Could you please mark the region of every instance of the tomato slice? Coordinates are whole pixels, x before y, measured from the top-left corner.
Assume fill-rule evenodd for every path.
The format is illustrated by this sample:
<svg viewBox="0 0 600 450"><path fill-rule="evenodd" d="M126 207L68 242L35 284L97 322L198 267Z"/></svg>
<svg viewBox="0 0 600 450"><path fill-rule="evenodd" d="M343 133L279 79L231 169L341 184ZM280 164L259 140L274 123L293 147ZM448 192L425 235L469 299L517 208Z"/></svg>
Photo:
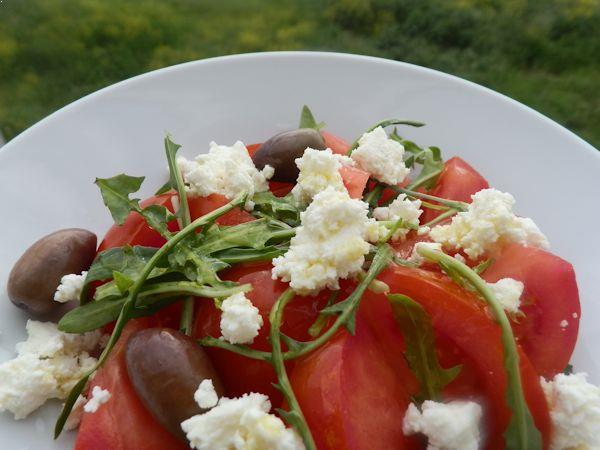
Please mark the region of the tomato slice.
<svg viewBox="0 0 600 450"><path fill-rule="evenodd" d="M445 162L444 167L436 185L431 191L431 195L443 198L471 203L471 195L483 189L490 188L487 180L482 176L471 166L459 157L454 157ZM441 211L429 209L425 209L421 219L421 223L426 223L441 214Z"/></svg>
<svg viewBox="0 0 600 450"><path fill-rule="evenodd" d="M353 336L343 329L324 346L300 360L295 366L290 378L293 389L319 449L349 450L412 449L420 448L418 441L404 436L402 430L402 420L411 398L405 388L403 378L388 364L389 360L364 320L359 315L356 322L356 332ZM401 355L397 352L393 360L406 365Z"/></svg>
<svg viewBox="0 0 600 450"><path fill-rule="evenodd" d="M512 278L523 282L525 286L521 309L525 316L513 321L513 328L520 344L540 375L549 378L564 370L570 359L577 340L581 310L575 273L571 264L549 252L536 248L516 244L506 246L497 254L493 256L493 264L481 275L487 282L495 282L503 278Z"/></svg>
<svg viewBox="0 0 600 450"><path fill-rule="evenodd" d="M211 212L218 208L223 206L231 201L221 194L212 194L206 197L193 197L188 199L190 213L192 220L202 216ZM240 208L235 208L220 217L216 220L216 224L230 226L255 220L253 216Z"/></svg>
<svg viewBox="0 0 600 450"><path fill-rule="evenodd" d="M205 348L220 375L229 396L239 396L249 392L256 392L268 395L275 406L281 402L281 394L271 385L278 380L270 363L250 359L225 350L214 348ZM258 335L250 347L259 350L270 351L271 347L268 340L269 332L269 313L276 300L287 289L287 284L272 279L270 263L246 267L235 268L225 274L223 278L243 284L250 283L254 286L246 295L259 310L263 318L263 325ZM326 304L328 293L324 291L316 297L296 297L286 307L282 332L295 339L305 341L311 339L307 332L317 316L319 310ZM209 335L215 337L220 337L220 313L211 300L202 300L198 302L194 334L198 338Z"/></svg>
<svg viewBox="0 0 600 450"><path fill-rule="evenodd" d="M321 131L321 134L325 141L326 146L331 149L333 153L341 154L345 156L350 147L350 144L340 137L326 131Z"/></svg>
<svg viewBox="0 0 600 450"><path fill-rule="evenodd" d="M355 167L349 166L342 166L339 170L341 177L350 197L356 199L361 199L369 177L369 173Z"/></svg>
<svg viewBox="0 0 600 450"><path fill-rule="evenodd" d="M504 353L501 341L501 329L489 314L484 302L455 284L444 275L435 272L392 265L378 277L390 286L391 292L405 294L419 303L431 317L436 336L436 345L445 357L441 361L445 367L463 363L463 378L450 385L446 395L467 395L480 401L484 407L486 422L486 449L504 449L503 434L510 420L511 412L507 406L505 397L507 378L503 360ZM542 434L546 448L549 442L550 420L547 405L539 382L539 378L525 354L520 352L521 372L526 397L536 425ZM371 316L372 323L382 330L387 322L376 317L391 317L391 309L386 297L367 292L361 306L361 311ZM394 332L388 331L387 338L393 347L401 340L401 336L392 339Z"/></svg>
<svg viewBox="0 0 600 450"><path fill-rule="evenodd" d="M136 245L152 247L161 247L166 241L159 233L153 230L148 226L143 218L137 213L131 212L122 225L113 225L109 230L105 236L99 247L98 252L116 247L120 247L124 245ZM158 205L166 207L169 211L174 212L172 198L175 193L170 192L163 194L151 197L141 202L140 205L143 208L153 205ZM170 231L174 231L178 230L178 225L176 221L171 221L168 226Z"/></svg>
<svg viewBox="0 0 600 450"><path fill-rule="evenodd" d="M94 413L84 413L81 422L75 445L75 450L128 450L133 449L142 450L189 449L189 446L172 435L157 422L140 401L128 377L124 355L125 345L129 336L136 331L155 325L152 319L135 319L128 323L114 349L104 365L97 373L90 383L90 390L95 386L99 386L111 392L111 399Z"/></svg>

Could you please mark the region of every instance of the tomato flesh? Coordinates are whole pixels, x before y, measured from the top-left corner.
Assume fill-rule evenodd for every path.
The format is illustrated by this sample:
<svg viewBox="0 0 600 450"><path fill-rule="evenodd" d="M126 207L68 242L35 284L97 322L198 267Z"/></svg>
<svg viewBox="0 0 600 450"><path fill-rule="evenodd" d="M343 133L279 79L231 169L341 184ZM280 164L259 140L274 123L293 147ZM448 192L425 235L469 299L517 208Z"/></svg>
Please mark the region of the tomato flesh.
<svg viewBox="0 0 600 450"><path fill-rule="evenodd" d="M577 340L581 310L575 273L571 264L548 252L537 248L527 247L517 244L511 244L506 246L493 256L493 264L481 275L487 282L495 282L503 278L511 278L521 281L525 286L521 301L521 310L525 316L513 319L513 328L518 341L540 375L549 378L564 370L570 359Z"/></svg>
<svg viewBox="0 0 600 450"><path fill-rule="evenodd" d="M430 194L438 197L470 203L472 195L483 189L490 188L487 180L465 161L458 157L454 157L445 162L444 167L436 184ZM421 219L421 223L427 223L439 215L444 211L429 209L425 209Z"/></svg>
<svg viewBox="0 0 600 450"><path fill-rule="evenodd" d="M487 440L484 449L504 449L503 433L508 425L511 413L506 404L505 396L507 377L503 359L504 352L501 342L501 329L488 312L484 303L472 294L464 290L442 274L430 271L399 266L392 266L380 274L379 279L389 285L391 292L405 294L420 304L430 316L436 335L436 344L441 343L448 348L456 348L455 354L445 351L447 365L463 364L468 370L466 380L470 385L458 386L454 385L453 389L463 393L471 392L472 397L482 402L485 411ZM534 419L543 436L545 445L549 444L550 422L548 410L539 382L539 378L525 355L520 353L522 382L527 390L525 394ZM378 314L391 315L391 309L385 296L367 293L362 303L361 309L378 308ZM383 327L384 322L380 321L378 326ZM478 381L474 384L470 380L474 378ZM401 337L397 337L396 342L401 341Z"/></svg>
<svg viewBox="0 0 600 450"><path fill-rule="evenodd" d="M350 147L350 144L340 137L326 131L321 131L321 134L325 142L327 148L331 149L333 153L344 155L347 153Z"/></svg>
<svg viewBox="0 0 600 450"><path fill-rule="evenodd" d="M369 173L357 168L350 166L342 166L339 170L339 172L350 197L356 199L361 199L369 177Z"/></svg>

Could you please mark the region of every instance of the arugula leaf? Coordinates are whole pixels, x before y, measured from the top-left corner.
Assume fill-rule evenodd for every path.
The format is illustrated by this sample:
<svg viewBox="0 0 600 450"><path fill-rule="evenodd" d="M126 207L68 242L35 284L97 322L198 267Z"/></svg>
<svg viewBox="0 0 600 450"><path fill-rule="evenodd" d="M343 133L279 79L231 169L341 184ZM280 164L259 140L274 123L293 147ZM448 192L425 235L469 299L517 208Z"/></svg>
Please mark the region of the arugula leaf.
<svg viewBox="0 0 600 450"><path fill-rule="evenodd" d="M419 402L427 399L440 400L442 390L447 384L454 380L461 370L461 365L446 370L440 366L435 347L435 339L431 319L424 309L416 302L405 295L397 294L388 295L388 299L392 308L394 318L399 326L406 344L405 357L420 383Z"/></svg>
<svg viewBox="0 0 600 450"><path fill-rule="evenodd" d="M111 178L104 179L100 178L96 178L95 183L100 189L103 200L110 212L114 220L117 225L122 225L129 214L132 210L139 209L139 199L130 199L128 195L138 191L146 177L135 177L124 174L120 174Z"/></svg>
<svg viewBox="0 0 600 450"><path fill-rule="evenodd" d="M183 295L192 295L196 297L215 298L227 297L239 292L246 292L252 289L251 284L239 285L234 283L230 286L211 287L188 281L177 281L175 282L163 282L145 285L139 294L139 302L134 309L131 317L138 317L151 315L168 305L181 299ZM64 315L58 323L58 328L62 331L70 333L82 333L95 330L117 319L126 300L126 295L115 299L105 298L75 308Z"/></svg>
<svg viewBox="0 0 600 450"><path fill-rule="evenodd" d="M285 238L293 236L296 230L289 228L285 228L273 221L263 218L229 227L213 227L208 231L204 240L201 245L197 247L198 251L204 254L212 254L216 252L235 247L246 248L260 249L264 248L267 242L280 238Z"/></svg>
<svg viewBox="0 0 600 450"><path fill-rule="evenodd" d="M179 207L178 215L181 219L183 226L187 226L191 221L185 186L176 158L177 151L181 148L181 145L174 143L169 135L167 135L164 141L166 154L168 162L170 174L170 184L172 188L177 190L180 204Z"/></svg>
<svg viewBox="0 0 600 450"><path fill-rule="evenodd" d="M89 295L92 283L96 281L104 281L113 278L113 273L118 272L133 279L142 270L145 265L156 252L156 248L136 246L132 247L128 246L114 248L106 250L98 254L89 269L85 280L80 299L80 304L85 304L90 300Z"/></svg>
<svg viewBox="0 0 600 450"><path fill-rule="evenodd" d="M128 292L129 288L131 287L134 282L130 277L117 271L113 271L113 279L119 292L123 295Z"/></svg>
<svg viewBox="0 0 600 450"><path fill-rule="evenodd" d="M137 192L145 178L143 177L133 177L125 174L121 174L114 177L105 179L97 178L95 182L100 189L103 200L117 225L122 225L130 212L136 212L142 215L150 227L157 231L164 236L169 236L170 234L167 227L168 221L175 219L168 209L160 205L152 205L146 208L142 209L139 204L139 199L135 198L131 199L130 194Z"/></svg>
<svg viewBox="0 0 600 450"><path fill-rule="evenodd" d="M212 256L227 264L235 264L247 262L266 261L270 261L275 258L284 254L288 249L288 245L279 245L275 246L267 246L261 249L247 248L232 248L213 253Z"/></svg>
<svg viewBox="0 0 600 450"><path fill-rule="evenodd" d="M300 119L299 128L310 128L314 129L318 131L325 126L324 122L317 123L315 118L308 106L304 105L302 109Z"/></svg>
<svg viewBox="0 0 600 450"><path fill-rule="evenodd" d="M229 267L229 265L215 258L208 256L207 253L200 250L197 243L198 238L195 234L187 237L169 253L168 258L171 267L183 273L189 280L214 285L222 283L217 276L217 272L225 268Z"/></svg>
<svg viewBox="0 0 600 450"><path fill-rule="evenodd" d="M277 197L268 191L255 194L252 200L255 203L254 210L262 213L274 219L279 220L291 226L298 226L300 223L300 210L292 194L289 194L284 197Z"/></svg>
<svg viewBox="0 0 600 450"><path fill-rule="evenodd" d="M441 150L437 147L431 147L424 149L422 156L416 158L422 165L421 171L418 177L407 186L407 189L415 189L419 187L424 187L428 189L432 188L436 183L444 167L444 162L441 156Z"/></svg>

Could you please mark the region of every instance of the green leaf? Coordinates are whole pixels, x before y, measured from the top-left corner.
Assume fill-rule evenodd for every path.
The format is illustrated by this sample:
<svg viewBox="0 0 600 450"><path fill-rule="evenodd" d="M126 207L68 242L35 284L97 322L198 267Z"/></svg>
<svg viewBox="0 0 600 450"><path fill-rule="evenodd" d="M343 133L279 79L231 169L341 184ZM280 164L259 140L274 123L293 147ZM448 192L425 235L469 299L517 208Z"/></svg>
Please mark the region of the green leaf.
<svg viewBox="0 0 600 450"><path fill-rule="evenodd" d="M128 246L114 248L104 251L98 254L88 271L80 300L83 305L89 301L89 295L91 284L96 281L105 281L112 278L114 272L118 272L130 278L135 278L141 271L145 265L156 252L156 248L136 246L132 247Z"/></svg>
<svg viewBox="0 0 600 450"><path fill-rule="evenodd" d="M200 283L204 283L214 285L222 283L217 276L217 272L225 268L229 267L229 265L215 258L208 256L206 252L201 250L198 243L199 239L197 235L192 235L187 237L183 240L169 253L168 258L169 263L172 268L181 272L190 280Z"/></svg>
<svg viewBox="0 0 600 450"><path fill-rule="evenodd" d="M169 178L169 181L168 181L164 184L156 191L154 195L160 195L165 193L173 189L171 184L171 180Z"/></svg>
<svg viewBox="0 0 600 450"><path fill-rule="evenodd" d="M420 163L422 167L420 174L410 184L406 189L416 189L420 187L424 187L428 189L432 188L436 183L444 167L444 162L442 158L440 149L436 147L430 147L423 150L422 154L415 156L416 162Z"/></svg>
<svg viewBox="0 0 600 450"><path fill-rule="evenodd" d="M284 197L277 197L268 191L255 194L252 200L255 204L254 211L262 213L274 219L279 220L293 227L300 225L300 210L292 194L289 194Z"/></svg>
<svg viewBox="0 0 600 450"><path fill-rule="evenodd" d="M135 177L123 174L114 177L105 179L97 178L95 182L100 189L103 200L110 212L116 224L122 225L129 214L133 210L139 210L139 199L130 199L129 195L138 191L145 177Z"/></svg>
<svg viewBox="0 0 600 450"><path fill-rule="evenodd" d="M131 212L136 212L142 215L150 227L157 231L162 235L166 237L170 234L167 227L168 222L175 218L166 207L159 205L152 205L143 209L139 206L139 199L135 198L131 199L130 194L137 192L140 188L145 177L134 177L123 174L114 177L105 179L97 178L95 182L100 189L103 200L110 212L113 219L117 225L122 225Z"/></svg>
<svg viewBox="0 0 600 450"><path fill-rule="evenodd" d="M308 106L304 105L302 109L301 114L299 125L299 128L310 128L314 129L318 131L325 126L325 122L317 123L315 118Z"/></svg>
<svg viewBox="0 0 600 450"><path fill-rule="evenodd" d="M392 308L394 318L398 324L406 344L405 356L410 366L420 383L420 392L418 398L421 401L429 399L438 401L441 397L442 389L449 383L454 380L461 370L461 366L445 369L441 367L436 353L434 332L430 316L426 312L419 304L405 295L397 294L388 295L388 299Z"/></svg>
<svg viewBox="0 0 600 450"><path fill-rule="evenodd" d="M248 262L265 261L270 261L275 258L284 254L288 249L288 245L280 245L276 246L267 246L261 249L247 248L232 248L213 253L212 256L227 264L231 265Z"/></svg>
<svg viewBox="0 0 600 450"><path fill-rule="evenodd" d="M490 266L494 261L492 258L489 258L484 261L483 261L474 267L473 266L473 271L479 275L489 268Z"/></svg>
<svg viewBox="0 0 600 450"><path fill-rule="evenodd" d="M66 399L62 410L59 416L55 425L54 434L54 438L57 439L61 433L73 407L78 398L81 394L86 386L93 371L83 376L72 389Z"/></svg>
<svg viewBox="0 0 600 450"><path fill-rule="evenodd" d="M189 208L185 186L179 167L176 160L177 151L182 147L178 144L174 143L169 135L167 135L164 140L165 150L169 167L170 175L170 186L177 191L180 204L178 214L184 227L188 225L191 221Z"/></svg>
<svg viewBox="0 0 600 450"><path fill-rule="evenodd" d="M295 230L290 228L285 228L273 221L263 218L229 227L213 227L207 233L205 239L197 249L205 254L210 254L231 248L247 248L260 249L265 248L266 243L277 238L289 238L295 234Z"/></svg>
<svg viewBox="0 0 600 450"><path fill-rule="evenodd" d="M115 283L117 288L122 295L126 294L127 292L134 282L132 278L122 273L117 271L113 271L113 279Z"/></svg>

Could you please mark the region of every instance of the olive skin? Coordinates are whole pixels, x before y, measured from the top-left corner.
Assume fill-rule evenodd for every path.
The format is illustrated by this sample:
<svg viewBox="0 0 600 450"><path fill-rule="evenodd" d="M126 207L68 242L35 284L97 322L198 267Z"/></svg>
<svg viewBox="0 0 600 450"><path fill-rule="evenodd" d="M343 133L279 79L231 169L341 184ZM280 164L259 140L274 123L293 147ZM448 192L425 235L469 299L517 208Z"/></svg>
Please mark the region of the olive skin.
<svg viewBox="0 0 600 450"><path fill-rule="evenodd" d="M203 379L211 379L219 397L224 396L224 390L218 374L204 351L194 340L178 331L167 328L151 328L135 332L128 340L125 353L127 372L137 394L142 402L159 423L174 435L187 442L180 423L196 414L204 412L194 400L194 394Z"/></svg>
<svg viewBox="0 0 600 450"><path fill-rule="evenodd" d="M326 144L323 138L319 132L313 129L307 128L293 130L284 132L275 135L263 143L253 155L253 161L258 170L263 169L265 165L269 165L275 169L272 181L285 182L295 182L299 173L299 170L295 163L295 159L301 157L305 149L309 147L315 149L322 150L326 148Z"/></svg>
<svg viewBox="0 0 600 450"><path fill-rule="evenodd" d="M56 231L40 239L27 249L15 264L10 273L7 285L8 297L16 306L25 310L33 316L40 316L45 315L60 308L61 304L53 300L54 294L61 281L62 276L73 273L78 274L89 268L94 259L96 252L97 236L93 233L84 229L73 228Z"/></svg>

